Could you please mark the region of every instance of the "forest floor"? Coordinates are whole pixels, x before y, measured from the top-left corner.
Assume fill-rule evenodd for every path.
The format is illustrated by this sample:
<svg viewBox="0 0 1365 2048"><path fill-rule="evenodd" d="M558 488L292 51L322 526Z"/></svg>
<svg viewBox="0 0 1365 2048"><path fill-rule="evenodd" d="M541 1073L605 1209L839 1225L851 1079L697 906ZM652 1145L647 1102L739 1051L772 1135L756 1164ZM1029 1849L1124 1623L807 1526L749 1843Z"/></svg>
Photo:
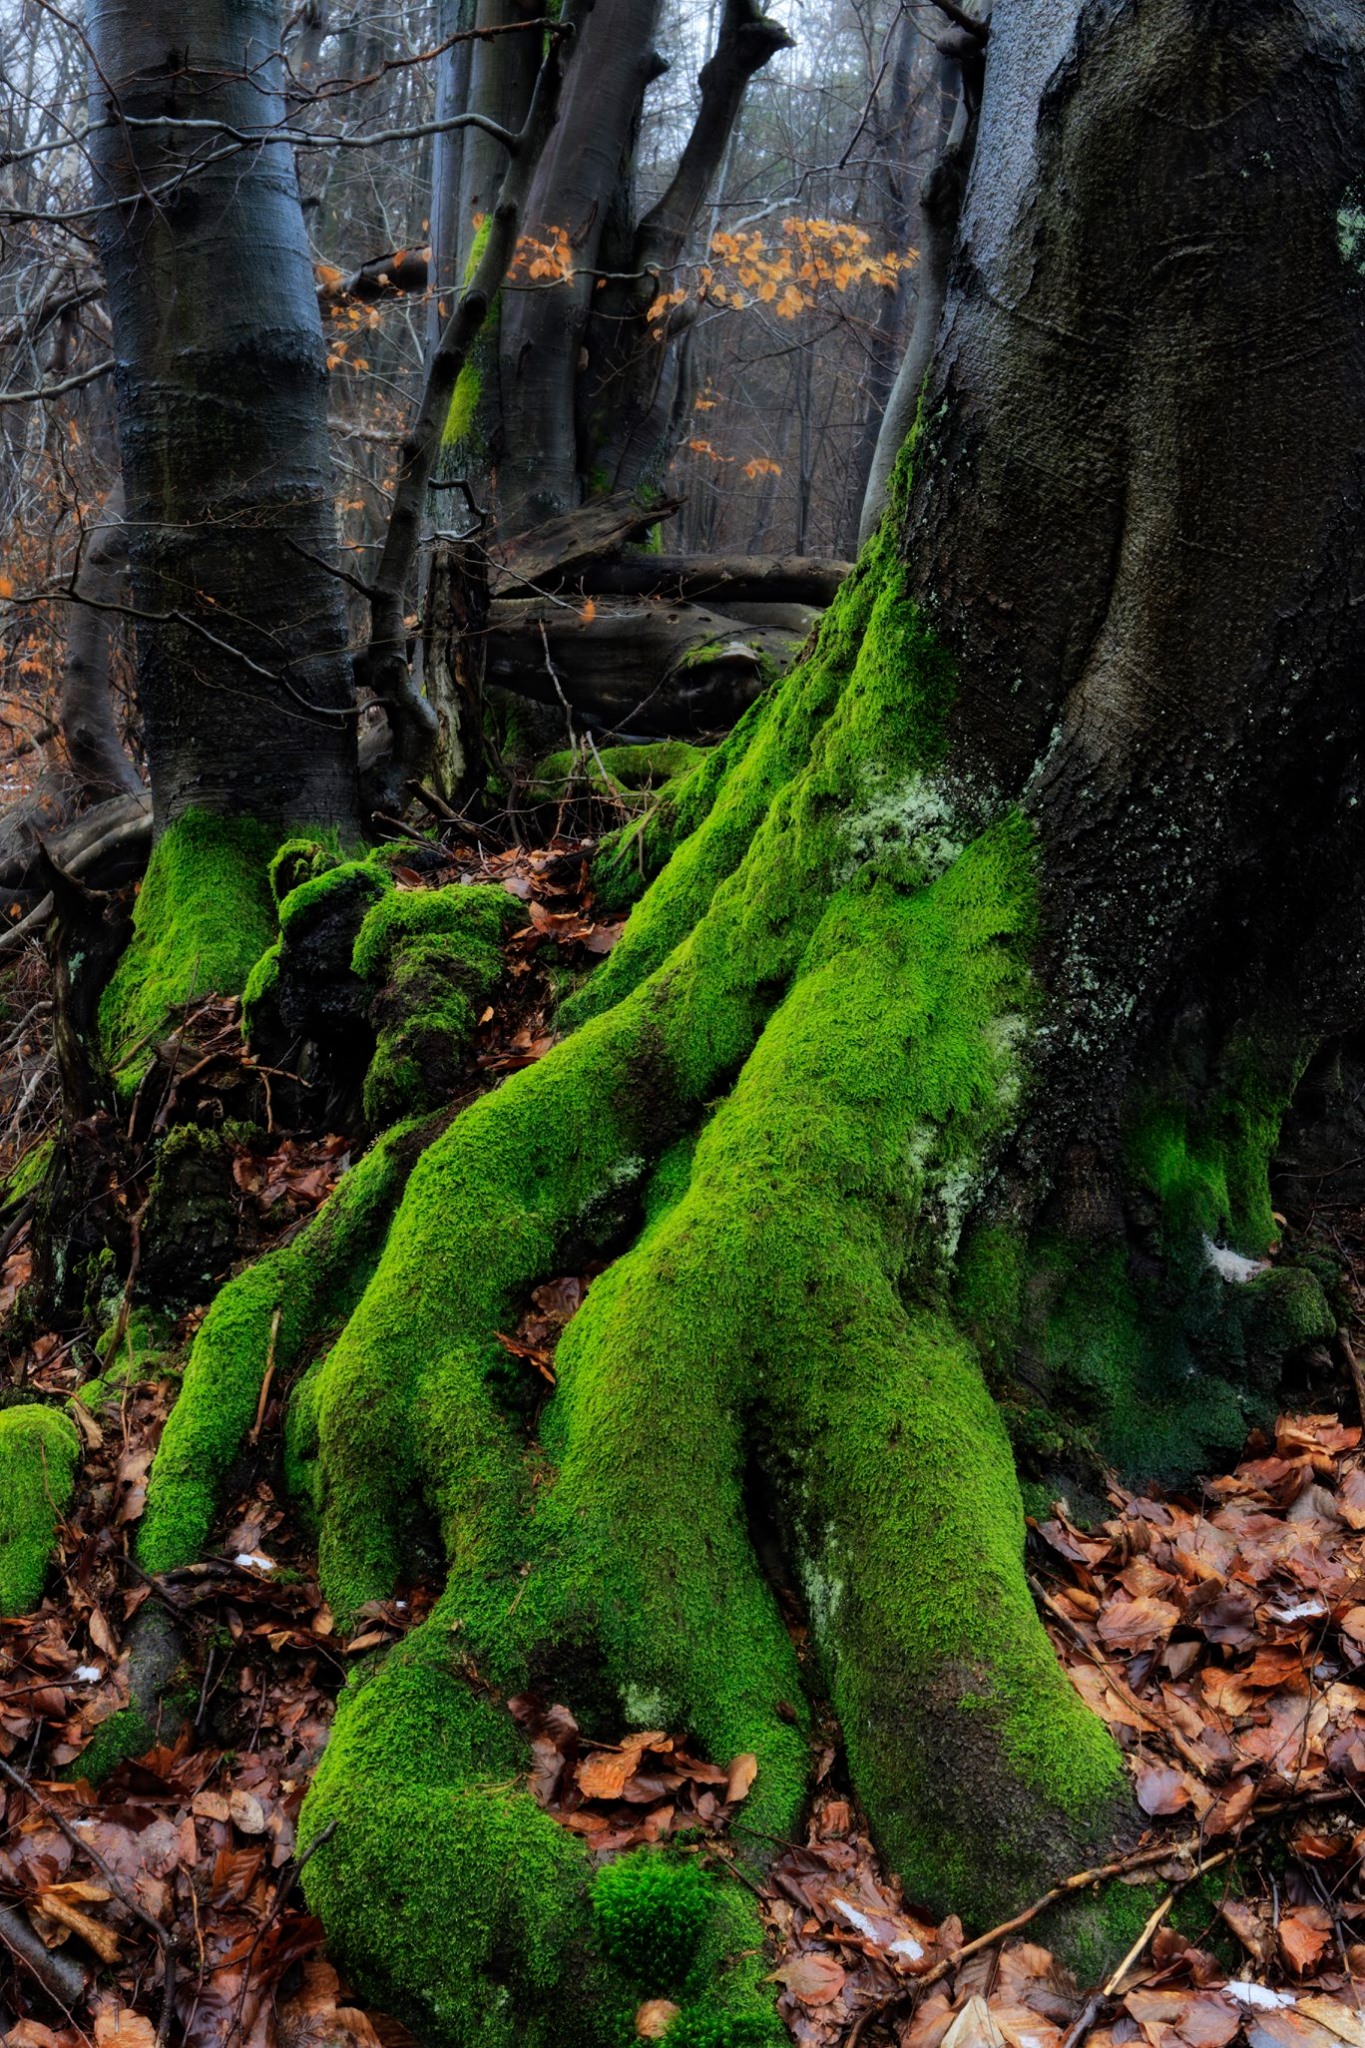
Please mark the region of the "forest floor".
<svg viewBox="0 0 1365 2048"><path fill-rule="evenodd" d="M763 1871L743 1815L753 1759L697 1756L682 1729L638 1734L616 1749L581 1739L570 1702L509 1701L527 1733L531 1792L600 1856L665 1839L760 1893L784 2018L802 2048L1205 2048L1365 2048L1365 1458L1356 1414L1288 1415L1231 1470L1183 1494L1109 1492L1110 1519L1082 1530L1061 1503L1029 1535L1033 1584L1060 1661L1126 1753L1148 1831L1115 1871L1075 1874L1077 1892L1112 1874L1156 1901L1128 1964L1103 1985L1078 1985L1030 1935L1031 1913L967 1942L973 1901L936 1924L880 1866L848 1787L837 1726L821 1726L809 1828ZM151 1580L132 1555L149 1467L202 1306L179 1319L169 1349L98 1416L73 1401L86 1452L45 1599L36 1615L0 1623L0 1958L0 2038L11 2048L143 2048L174 2037L194 2048L397 2048L412 2037L340 1981L299 1893L295 1821L342 1682L423 1616L438 1589L421 1583L366 1611L349 1637L337 1630L316 1582L314 1557L277 1483L283 1395L267 1377L249 1459L214 1556ZM462 878L501 883L527 904L530 923L510 941L503 990L482 1019L467 1081L470 1096L549 1049L549 963L583 966L613 944L617 929L593 918L586 842L562 833L542 847L489 851L468 840L418 854L399 886L425 887ZM178 1728L93 1790L79 1761L98 1724L128 1701L128 1630L146 1601L170 1608L190 1649ZM275 1130L233 1158L243 1241L258 1252L302 1227L350 1163L351 1140L334 1132ZM43 955L33 946L8 970L0 1078L0 1172L41 1136L52 1106ZM207 1002L187 1016L170 1052L177 1116L197 1113L247 1065L232 1004ZM97 1371L91 1331L30 1331L8 1348L0 1395L68 1399ZM589 1273L550 1277L502 1340L549 1396L557 1338L593 1282ZM1338 1213L1305 1226L1329 1234L1365 1300L1365 1215ZM0 1327L21 1298L33 1254L23 1226L0 1265ZM663 2037L673 2008L653 2000L636 2017L642 2039ZM805 1621L793 1602L787 1621L804 1649Z"/></svg>

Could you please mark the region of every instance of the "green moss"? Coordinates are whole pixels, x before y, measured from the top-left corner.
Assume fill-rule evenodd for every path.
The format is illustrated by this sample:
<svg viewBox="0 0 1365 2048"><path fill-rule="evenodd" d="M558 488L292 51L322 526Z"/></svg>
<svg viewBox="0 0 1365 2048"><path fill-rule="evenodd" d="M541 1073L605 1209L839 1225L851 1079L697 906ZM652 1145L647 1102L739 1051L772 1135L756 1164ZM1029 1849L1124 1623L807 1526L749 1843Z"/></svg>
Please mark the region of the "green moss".
<svg viewBox="0 0 1365 2048"><path fill-rule="evenodd" d="M495 296L474 350L459 372L453 389L441 438L442 455L460 450L481 440L478 430L480 401L491 354L490 336L496 335L500 311L499 297ZM472 282L485 253L491 229L490 215L480 223L475 232L466 262L463 281L466 287Z"/></svg>
<svg viewBox="0 0 1365 2048"><path fill-rule="evenodd" d="M308 1343L330 1323L345 1315L359 1298L379 1250L390 1213L421 1142L421 1133L407 1125L389 1134L345 1176L322 1209L292 1240L237 1276L220 1290L195 1340L181 1394L166 1425L149 1480L147 1507L138 1542L145 1569L162 1572L197 1560L213 1526L220 1485L255 1416L277 1308L280 1319L274 1343L274 1368L281 1377L293 1369Z"/></svg>
<svg viewBox="0 0 1365 2048"><path fill-rule="evenodd" d="M0 1615L13 1616L29 1611L41 1596L57 1528L71 1497L79 1451L79 1438L73 1424L55 1408L26 1403L0 1410Z"/></svg>
<svg viewBox="0 0 1365 2048"><path fill-rule="evenodd" d="M630 1994L611 1983L591 1944L587 1851L521 1790L508 1790L526 1764L526 1743L506 1709L456 1675L449 1650L458 1615L447 1600L387 1658L377 1674L351 1681L339 1703L335 1730L314 1777L300 1825L304 1847L333 1821L339 1832L308 1861L303 1883L310 1906L324 1918L332 1954L361 1985L395 2002L409 2022L463 2048L592 2048L629 2040ZM457 1872L459 1905L455 1909L450 1882Z"/></svg>
<svg viewBox="0 0 1365 2048"><path fill-rule="evenodd" d="M662 1850L639 1852L612 1863L600 1872L593 1888L593 1908L599 1943L606 1958L632 1983L648 1994L677 1989L688 1975L713 1912L715 1884L706 1878L695 1860Z"/></svg>
<svg viewBox="0 0 1365 2048"><path fill-rule="evenodd" d="M179 1372L164 1320L144 1307L135 1312L129 1319L115 1351L118 1325L117 1317L96 1341L95 1350L103 1368L99 1374L86 1381L72 1398L79 1401L89 1413L97 1415L110 1403L121 1401L126 1390L149 1379L174 1377Z"/></svg>
<svg viewBox="0 0 1365 2048"><path fill-rule="evenodd" d="M135 909L133 935L100 1002L99 1018L102 1047L121 1095L131 1094L151 1063L157 1043L187 1004L206 994L240 995L257 960L272 940L274 923L267 870L274 839L255 821L191 811L176 820L156 843Z"/></svg>
<svg viewBox="0 0 1365 2048"><path fill-rule="evenodd" d="M917 779L941 757L943 716L952 693L952 670L904 592L904 574L888 519L823 617L812 656L747 711L729 736L696 768L676 782L644 821L627 829L604 848L593 870L598 896L605 908L629 903L656 876L617 947L563 1014L569 1024L603 1012L657 968L703 914L718 888L741 867L758 834L768 843L790 804L800 805L810 820L822 809L828 839L839 815L883 807L888 830L894 827L897 801L912 797L907 777Z"/></svg>
<svg viewBox="0 0 1365 2048"><path fill-rule="evenodd" d="M456 379L442 435L442 447L458 446L464 443L473 429L482 390L482 372L475 364L467 362L461 369Z"/></svg>
<svg viewBox="0 0 1365 2048"><path fill-rule="evenodd" d="M528 789L533 797L560 799L575 793L620 795L624 792L656 792L705 763L711 749L676 740L604 748L586 754L564 749L539 761Z"/></svg>
<svg viewBox="0 0 1365 2048"><path fill-rule="evenodd" d="M35 1190L43 1178L53 1154L54 1142L50 1136L32 1144L18 1160L0 1189L0 1211L12 1208Z"/></svg>
<svg viewBox="0 0 1365 2048"><path fill-rule="evenodd" d="M305 1866L304 1892L328 1929L329 1951L370 1994L388 2001L425 2036L476 2048L627 2048L644 1986L674 1986L698 2040L780 2042L783 2036L765 1974L762 1927L751 1898L723 1873L710 1880L679 1858L634 1854L596 1874L585 1844L536 1806L519 1782L529 1760L525 1739L499 1698L458 1671L452 1658L471 1659L463 1603L451 1593L376 1671L348 1684L300 1820L304 1847L333 1821L338 1832ZM510 1668L496 1655L479 1674Z"/></svg>
<svg viewBox="0 0 1365 2048"><path fill-rule="evenodd" d="M448 1098L458 1077L478 1016L503 973L502 942L525 917L521 906L500 888L460 887L388 894L370 910L358 934L352 958L353 972L380 986L370 1012L378 1042L364 1085L364 1110L371 1127L382 1128L397 1118L429 1111Z"/></svg>
<svg viewBox="0 0 1365 2048"><path fill-rule="evenodd" d="M269 863L269 877L272 894L277 905L282 904L287 896L306 882L324 874L341 863L343 856L333 834L321 839L299 836L289 838L280 845Z"/></svg>
<svg viewBox="0 0 1365 2048"><path fill-rule="evenodd" d="M157 1729L136 1706L119 1710L98 1725L85 1748L64 1775L73 1780L82 1780L97 1788L125 1761L143 1756L158 1743Z"/></svg>

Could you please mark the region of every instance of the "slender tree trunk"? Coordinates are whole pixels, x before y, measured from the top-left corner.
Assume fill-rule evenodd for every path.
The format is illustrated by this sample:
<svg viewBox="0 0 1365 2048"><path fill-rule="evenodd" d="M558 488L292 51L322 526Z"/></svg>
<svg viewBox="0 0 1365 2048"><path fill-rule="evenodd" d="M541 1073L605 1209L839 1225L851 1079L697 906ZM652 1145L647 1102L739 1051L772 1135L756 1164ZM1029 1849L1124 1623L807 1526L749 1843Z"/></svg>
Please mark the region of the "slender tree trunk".
<svg viewBox="0 0 1365 2048"><path fill-rule="evenodd" d="M110 689L109 662L110 611L104 608L118 604L126 579L129 534L123 517L123 490L121 480L113 487L85 543L77 587L88 602L73 604L57 715L68 764L86 794L93 798L141 794L142 782L120 741Z"/></svg>
<svg viewBox="0 0 1365 2048"><path fill-rule="evenodd" d="M880 193L879 246L903 254L914 245L917 229L915 161L923 134L935 121L941 97L935 87L936 62L916 16L907 9L896 28L885 101L871 125L879 160L875 185ZM846 494L840 543L851 548L856 544L860 511L880 429L904 348L906 325L917 294L913 271L899 269L891 286L882 291L869 340L862 420L848 461Z"/></svg>
<svg viewBox="0 0 1365 2048"><path fill-rule="evenodd" d="M267 139L284 114L277 14L269 0L199 0L189 10L168 0L92 0L86 17L93 67L91 156L117 363L116 380L138 642L139 688L158 825L191 808L246 813L267 822L357 823L356 742L342 588L332 569L334 534L321 329L290 148Z"/></svg>

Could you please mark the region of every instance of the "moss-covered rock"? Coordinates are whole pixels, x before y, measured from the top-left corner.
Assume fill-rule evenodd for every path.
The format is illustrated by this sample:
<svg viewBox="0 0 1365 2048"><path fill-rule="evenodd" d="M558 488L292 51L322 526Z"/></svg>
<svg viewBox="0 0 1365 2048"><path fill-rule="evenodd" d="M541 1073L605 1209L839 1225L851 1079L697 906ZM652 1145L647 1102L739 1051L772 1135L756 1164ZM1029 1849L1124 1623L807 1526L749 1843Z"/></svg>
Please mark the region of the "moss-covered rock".
<svg viewBox="0 0 1365 2048"><path fill-rule="evenodd" d="M375 990L369 1013L377 1042L364 1086L364 1111L371 1128L383 1128L399 1118L426 1113L450 1098L464 1062L476 1022L503 971L502 943L525 916L521 906L502 889L456 886L427 891L389 892L368 911L355 942L351 967Z"/></svg>
<svg viewBox="0 0 1365 2048"><path fill-rule="evenodd" d="M556 802L577 794L624 801L634 797L642 801L631 807L638 808L673 782L703 765L711 749L677 739L588 750L587 754L563 749L538 761L527 790L529 797Z"/></svg>
<svg viewBox="0 0 1365 2048"><path fill-rule="evenodd" d="M0 1410L0 1615L11 1616L27 1612L40 1599L57 1528L70 1501L79 1454L79 1438L73 1424L55 1408L26 1403Z"/></svg>

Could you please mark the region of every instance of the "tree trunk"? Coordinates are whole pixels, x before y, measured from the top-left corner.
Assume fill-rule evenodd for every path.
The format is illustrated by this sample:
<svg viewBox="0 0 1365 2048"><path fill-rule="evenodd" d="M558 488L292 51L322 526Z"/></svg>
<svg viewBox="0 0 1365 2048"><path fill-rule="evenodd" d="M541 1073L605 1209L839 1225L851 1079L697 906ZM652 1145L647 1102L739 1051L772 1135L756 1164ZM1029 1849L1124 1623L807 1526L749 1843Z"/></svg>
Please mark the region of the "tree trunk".
<svg viewBox="0 0 1365 2048"><path fill-rule="evenodd" d="M188 10L167 0L90 0L87 23L93 67L90 148L113 334L133 591L138 617L139 690L158 828L190 808L246 814L278 828L294 823L357 825L355 720L342 591L332 566L334 531L321 326L290 148L267 138L284 117L278 15L269 0L200 0Z"/></svg>
<svg viewBox="0 0 1365 2048"><path fill-rule="evenodd" d="M128 531L125 521L121 481L110 492L99 519L85 539L77 586L86 603L73 605L57 715L69 768L86 796L98 800L117 795L136 796L142 792L141 780L120 741L110 690L109 663L110 608L118 604L124 585L128 552Z"/></svg>
<svg viewBox="0 0 1365 2048"><path fill-rule="evenodd" d="M679 396L687 312L680 306L654 309L679 284L679 267L722 163L749 80L791 39L750 0L725 0L715 49L700 74L700 107L674 177L654 209L636 220L632 165L645 89L664 64L657 50L659 0L620 0L611 8L582 9L557 123L534 182L526 213L527 254L500 298L497 319L451 404L441 474L487 481L503 536L516 535L600 493L657 484L686 424ZM475 50L471 88L512 104L525 86L520 38L502 37L485 57ZM477 206L470 181L478 150L472 132L463 146L462 220ZM498 0L497 18L516 18L507 0Z"/></svg>
<svg viewBox="0 0 1365 2048"><path fill-rule="evenodd" d="M389 1594L434 1523L450 1566L443 1600L344 1704L301 1820L306 1889L342 1962L430 2034L482 2048L567 2048L625 2037L639 1996L678 1996L680 2041L779 2041L750 1895L718 1882L703 1945L682 1977L653 1955L631 1981L592 1921L592 1857L521 1790L530 1759L507 1697L564 1700L602 1742L633 1726L685 1730L717 1760L754 1754L745 1855L796 1828L810 1782L813 1701L833 1705L854 1790L909 1895L989 1925L1134 1823L1122 1758L1060 1672L1027 1590L1020 1483L1094 1478L1097 1455L1145 1473L1189 1474L1269 1411L1283 1360L1333 1326L1316 1278L1271 1255L1269 1168L1286 1103L1313 1047L1365 1016L1356 553L1365 445L1364 246L1354 146L1365 119L1365 0L1012 0L993 25L979 129L918 436L892 477L888 508L804 662L597 864L598 901L646 888L617 947L561 1012L565 1041L460 1113L417 1163L393 1224L371 1223L365 1294L293 1398L291 1467L320 1510L322 1583L339 1618ZM278 1281L248 1272L203 1326L152 1474L141 1551L152 1572L188 1562L211 1533L215 1492L255 1411ZM516 1407L497 1340L539 1281L593 1257L606 1264L558 1348L554 1396L533 1424ZM312 1282L297 1315L320 1337L337 1319ZM803 1602L811 1662L800 1661L783 1616Z"/></svg>

